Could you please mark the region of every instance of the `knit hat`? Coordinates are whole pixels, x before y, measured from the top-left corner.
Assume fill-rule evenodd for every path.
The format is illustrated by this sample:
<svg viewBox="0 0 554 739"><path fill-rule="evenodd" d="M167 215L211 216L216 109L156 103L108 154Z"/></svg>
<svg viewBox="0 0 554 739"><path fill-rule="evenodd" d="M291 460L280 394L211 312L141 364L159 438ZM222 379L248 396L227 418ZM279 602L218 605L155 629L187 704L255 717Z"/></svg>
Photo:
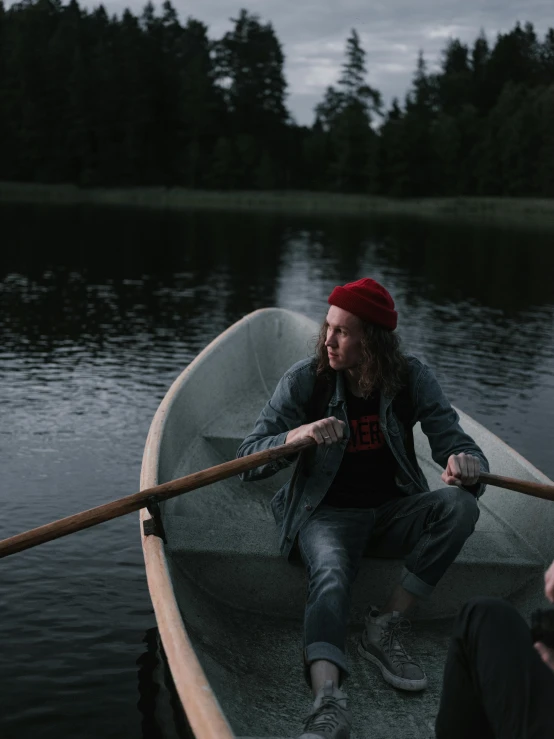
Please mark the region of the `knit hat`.
<svg viewBox="0 0 554 739"><path fill-rule="evenodd" d="M388 291L375 280L368 278L363 278L354 282L348 283L343 286L335 286L328 299L328 303L343 309L357 316L364 321L379 325L391 331L396 328L398 315L394 307L394 302Z"/></svg>

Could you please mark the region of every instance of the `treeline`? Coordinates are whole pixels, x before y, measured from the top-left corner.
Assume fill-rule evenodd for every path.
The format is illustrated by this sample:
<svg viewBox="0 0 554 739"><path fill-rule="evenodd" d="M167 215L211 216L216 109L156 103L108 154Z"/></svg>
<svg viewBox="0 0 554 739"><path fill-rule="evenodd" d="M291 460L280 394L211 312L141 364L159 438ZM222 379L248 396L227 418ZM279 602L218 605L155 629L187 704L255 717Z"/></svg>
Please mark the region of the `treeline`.
<svg viewBox="0 0 554 739"><path fill-rule="evenodd" d="M395 196L466 195L554 196L554 28L541 41L530 22L498 36L492 46L482 33L471 46L451 39L443 51L440 72L430 74L421 53L405 101L394 100L385 111L380 92L367 85L366 53L355 29L347 40L344 64L335 86L329 88L315 109L313 126L297 126L287 109L283 50L271 24L242 9L229 32L217 40L209 39L207 25L190 17L183 26L170 2L166 1L159 12L149 2L138 18L129 11L110 18L102 5L89 12L72 0L65 6L58 0L26 0L6 8L0 0L0 179L44 183L72 182L84 186L160 185L215 189L302 189L379 194Z"/></svg>

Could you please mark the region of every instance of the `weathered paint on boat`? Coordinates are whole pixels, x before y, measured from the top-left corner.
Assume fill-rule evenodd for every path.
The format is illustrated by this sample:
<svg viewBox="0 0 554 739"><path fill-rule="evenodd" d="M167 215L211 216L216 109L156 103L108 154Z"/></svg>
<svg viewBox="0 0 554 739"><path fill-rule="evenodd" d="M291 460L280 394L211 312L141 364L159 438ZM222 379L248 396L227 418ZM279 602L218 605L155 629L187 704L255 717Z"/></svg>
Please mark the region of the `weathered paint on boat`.
<svg viewBox="0 0 554 739"><path fill-rule="evenodd" d="M303 568L289 564L279 554L269 500L290 472L282 472L267 481L245 484L234 478L165 502L162 513L168 540L166 547L156 536L142 537L148 583L163 644L175 684L196 737L291 737L297 735L312 699L302 677L301 650L305 583ZM377 670L357 656L355 647L368 603L382 603L403 564L399 560L365 559L354 589L350 643L351 677L345 686L354 708L353 739L431 738L437 708L452 616L468 597L483 594L508 597L526 614L543 603L542 584L543 570L554 557L554 506L549 502L489 486L480 503L481 513L477 528L429 602L420 605L414 615L413 653L423 661L431 682L428 690L416 696L400 692L384 683ZM163 400L153 420L144 451L141 479L143 489L231 459L285 369L312 351L318 326L306 317L283 309L264 309L248 315L221 334L178 377ZM458 409L464 429L481 445L496 474L552 484L549 479L487 429ZM415 427L416 453L431 486L441 486L439 467L432 461L426 437ZM141 521L150 516L143 508Z"/></svg>

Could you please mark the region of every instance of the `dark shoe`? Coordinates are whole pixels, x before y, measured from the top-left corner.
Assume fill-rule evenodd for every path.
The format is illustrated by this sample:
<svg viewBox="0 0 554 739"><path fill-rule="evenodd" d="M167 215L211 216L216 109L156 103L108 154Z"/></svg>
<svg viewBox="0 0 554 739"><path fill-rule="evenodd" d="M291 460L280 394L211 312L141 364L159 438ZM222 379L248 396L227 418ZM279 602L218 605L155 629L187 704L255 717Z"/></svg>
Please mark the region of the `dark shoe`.
<svg viewBox="0 0 554 739"><path fill-rule="evenodd" d="M421 666L407 654L399 639L401 634L407 634L410 629L410 622L398 612L389 613L381 615L377 609L372 608L366 619L366 626L357 649L361 656L375 664L379 667L385 681L397 688L412 691L424 690L427 686L427 678Z"/></svg>
<svg viewBox="0 0 554 739"><path fill-rule="evenodd" d="M304 731L298 739L349 739L352 719L351 712L348 707L346 695L337 688L332 680L326 680L324 687L317 693L312 713L305 719Z"/></svg>

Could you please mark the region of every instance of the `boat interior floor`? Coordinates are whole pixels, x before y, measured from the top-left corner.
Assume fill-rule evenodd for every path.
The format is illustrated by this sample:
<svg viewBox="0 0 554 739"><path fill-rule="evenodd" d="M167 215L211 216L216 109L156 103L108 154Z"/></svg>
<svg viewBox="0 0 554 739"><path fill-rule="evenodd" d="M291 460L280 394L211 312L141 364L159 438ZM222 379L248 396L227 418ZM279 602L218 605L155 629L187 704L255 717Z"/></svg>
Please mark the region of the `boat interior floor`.
<svg viewBox="0 0 554 739"><path fill-rule="evenodd" d="M188 633L212 687L237 737L296 737L302 733L303 718L310 712L313 700L304 676L302 654L302 624L296 620L278 618L225 607L196 588L186 575L174 573L173 579L181 590L179 600L188 604L184 618ZM357 653L357 646L363 627L353 625L349 632L347 649L351 674L342 686L349 698L353 713L352 739L431 739L434 735L434 723L441 691L442 677L452 624L451 619L414 622L411 632L402 640L409 654L421 663L430 679L428 689L418 693L397 690L384 681L378 668L365 660Z"/></svg>

